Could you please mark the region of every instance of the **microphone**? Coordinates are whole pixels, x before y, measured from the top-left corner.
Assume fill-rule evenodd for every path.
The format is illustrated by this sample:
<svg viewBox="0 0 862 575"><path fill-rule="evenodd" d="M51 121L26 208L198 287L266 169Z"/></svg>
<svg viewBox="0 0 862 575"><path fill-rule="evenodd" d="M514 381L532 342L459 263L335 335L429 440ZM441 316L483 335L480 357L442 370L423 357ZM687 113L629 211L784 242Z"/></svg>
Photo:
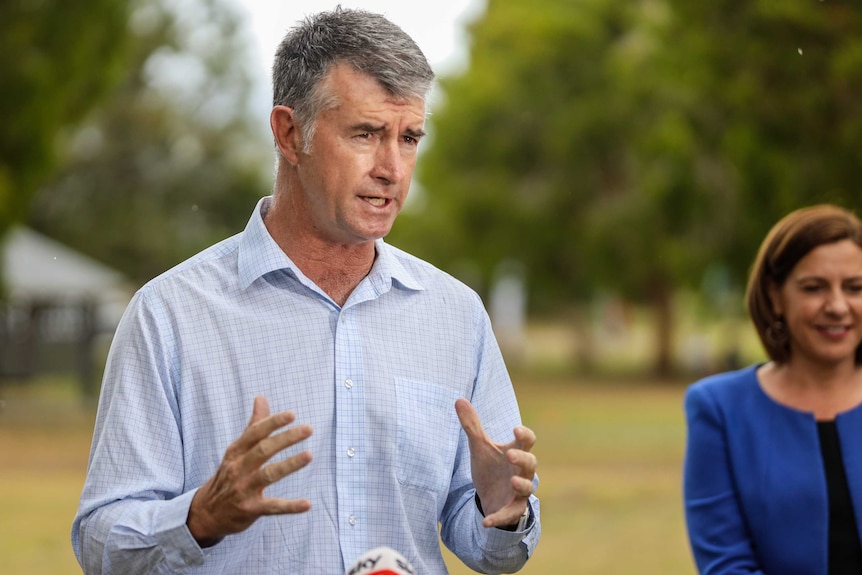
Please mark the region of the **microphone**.
<svg viewBox="0 0 862 575"><path fill-rule="evenodd" d="M415 575L415 571L409 561L398 552L386 546L381 546L366 552L355 561L352 566L347 569L344 575Z"/></svg>

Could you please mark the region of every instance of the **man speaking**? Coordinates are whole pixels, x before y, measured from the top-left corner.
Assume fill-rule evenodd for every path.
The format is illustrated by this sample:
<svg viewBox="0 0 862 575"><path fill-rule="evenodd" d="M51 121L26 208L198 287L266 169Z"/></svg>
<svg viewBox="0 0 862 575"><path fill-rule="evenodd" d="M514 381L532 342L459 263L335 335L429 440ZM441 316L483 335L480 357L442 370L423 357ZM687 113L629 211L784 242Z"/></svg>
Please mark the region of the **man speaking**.
<svg viewBox="0 0 862 575"><path fill-rule="evenodd" d="M278 49L273 68L274 101L270 119L277 159L273 193L258 202L244 231L209 248L146 284L135 294L114 337L103 381L87 477L72 532L72 545L85 574L170 574L316 575L340 573L367 550L387 544L400 551L421 575L446 573L439 539L470 568L483 573L515 572L525 565L540 535L534 432L521 424L516 398L483 304L473 291L447 274L383 241L406 199L425 126L425 100L435 76L415 42L389 20L367 11L338 9L311 17L289 31Z"/></svg>

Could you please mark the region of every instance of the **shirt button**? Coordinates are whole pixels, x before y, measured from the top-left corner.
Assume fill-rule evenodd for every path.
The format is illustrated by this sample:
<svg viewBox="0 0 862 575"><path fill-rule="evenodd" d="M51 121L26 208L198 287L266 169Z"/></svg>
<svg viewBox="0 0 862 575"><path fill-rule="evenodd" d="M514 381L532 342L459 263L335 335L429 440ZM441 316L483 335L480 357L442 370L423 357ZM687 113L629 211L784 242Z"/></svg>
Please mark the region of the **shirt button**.
<svg viewBox="0 0 862 575"><path fill-rule="evenodd" d="M351 389L352 388L354 383L352 380L353 379L346 379L344 383L344 384L347 389Z"/></svg>
<svg viewBox="0 0 862 575"><path fill-rule="evenodd" d="M348 518L348 522L351 526L355 526L357 522L357 520L355 516L351 515Z"/></svg>
<svg viewBox="0 0 862 575"><path fill-rule="evenodd" d="M355 456L355 449L352 447L351 447L347 449L347 453L348 457L352 457L351 458Z"/></svg>

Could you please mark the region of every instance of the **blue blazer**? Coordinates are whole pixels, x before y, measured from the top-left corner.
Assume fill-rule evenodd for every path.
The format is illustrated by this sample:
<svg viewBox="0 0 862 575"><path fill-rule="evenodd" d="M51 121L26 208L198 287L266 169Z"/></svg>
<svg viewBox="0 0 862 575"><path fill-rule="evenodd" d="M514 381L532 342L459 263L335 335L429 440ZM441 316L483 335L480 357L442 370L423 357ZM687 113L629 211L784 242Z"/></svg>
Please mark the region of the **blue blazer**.
<svg viewBox="0 0 862 575"><path fill-rule="evenodd" d="M699 572L704 575L755 573L771 575L827 575L828 547L828 493L816 422L813 415L776 403L762 390L755 375L757 364L746 368L705 378L689 387L685 399L688 433L684 467L684 489L685 511L690 543ZM862 525L862 405L839 415L836 419L845 469L858 525Z"/></svg>

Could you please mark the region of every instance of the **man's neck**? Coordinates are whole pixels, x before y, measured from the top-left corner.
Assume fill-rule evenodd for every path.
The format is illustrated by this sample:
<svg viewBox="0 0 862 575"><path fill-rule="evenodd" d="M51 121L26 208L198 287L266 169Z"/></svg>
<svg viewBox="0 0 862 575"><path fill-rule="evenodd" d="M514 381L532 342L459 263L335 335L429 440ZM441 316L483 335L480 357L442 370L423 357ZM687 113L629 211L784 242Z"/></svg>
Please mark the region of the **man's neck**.
<svg viewBox="0 0 862 575"><path fill-rule="evenodd" d="M274 205L264 218L264 223L272 238L297 267L340 306L343 306L351 293L370 271L375 259L375 246L373 241L356 244L337 244L326 241L311 234L301 232L302 226L292 226Z"/></svg>
<svg viewBox="0 0 862 575"><path fill-rule="evenodd" d="M322 250L308 249L304 246L297 250L285 250L285 252L304 274L333 299L339 306L343 306L352 292L370 271L375 259L375 253L373 241L359 249L355 246L332 246L328 249Z"/></svg>

